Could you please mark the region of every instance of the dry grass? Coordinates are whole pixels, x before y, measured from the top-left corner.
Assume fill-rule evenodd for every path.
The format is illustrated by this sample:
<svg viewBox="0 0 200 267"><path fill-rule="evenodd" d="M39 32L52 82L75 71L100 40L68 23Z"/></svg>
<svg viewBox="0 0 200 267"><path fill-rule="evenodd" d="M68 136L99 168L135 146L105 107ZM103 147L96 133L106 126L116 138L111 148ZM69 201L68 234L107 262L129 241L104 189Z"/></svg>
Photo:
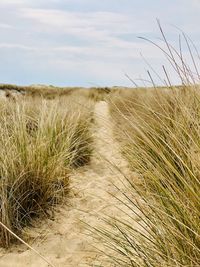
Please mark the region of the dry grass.
<svg viewBox="0 0 200 267"><path fill-rule="evenodd" d="M126 259L124 266L199 266L200 262L200 227L199 223L200 205L199 205L200 193L200 95L198 87L189 87L182 89L154 90L129 93L129 96L112 101L111 110L113 117L117 122L118 136L122 141L123 154L127 159L132 169L137 172L140 178L140 185L136 185L134 181L132 186L133 192L138 191L138 199L144 200L141 207L133 197L132 204L128 198L129 204L138 208L142 214L142 218L143 228L149 229L144 235L144 229L138 233L132 225L125 225L124 222L120 222L120 231L122 240L118 241L118 246L123 246L124 255ZM136 220L134 214L132 221Z"/></svg>
<svg viewBox="0 0 200 267"><path fill-rule="evenodd" d="M164 52L183 84L177 87L171 85L169 78L166 72L166 87L157 87L151 88L120 91L112 95L110 101L110 108L112 116L116 124L116 138L120 140L123 154L128 161L131 169L137 173L137 179L130 181L130 190L126 193L122 193L121 201L129 210L128 214L129 220L126 220L127 214L122 218L118 219L114 218L108 224L108 229L98 229L99 236L103 237L111 266L150 267L166 266L171 267L195 267L200 266L200 138L200 95L198 81L199 76L197 66L191 51L188 41L186 40L193 64L190 68L185 62L181 50L177 50L168 43L161 28L160 29L167 48Z"/></svg>
<svg viewBox="0 0 200 267"><path fill-rule="evenodd" d="M88 91L88 97L94 101L96 102L105 100L108 96L112 90L112 88L104 87L106 88L90 88Z"/></svg>
<svg viewBox="0 0 200 267"><path fill-rule="evenodd" d="M84 99L80 100L71 98L58 98L54 100L46 100L42 98L32 98L19 99L14 102L12 101L0 100L0 163L0 221L12 231L18 234L22 232L23 227L31 223L33 218L46 214L47 215L51 208L62 201L68 190L68 186L70 170L74 166L78 167L89 162L92 151L91 145L92 143L90 129L90 125L92 113L92 104ZM0 230L0 244L3 246L9 246L12 240L12 236L8 231L1 227ZM87 109L83 107L87 105Z"/></svg>
<svg viewBox="0 0 200 267"><path fill-rule="evenodd" d="M0 89L1 91L5 91L7 95L5 96L9 98L12 94L18 94L26 96L37 97L39 96L48 99L53 99L59 96L67 96L71 94L72 94L78 90L82 89L83 88L75 87L64 87L46 86L38 85L40 86L35 85L31 86L22 86L7 84L0 84Z"/></svg>

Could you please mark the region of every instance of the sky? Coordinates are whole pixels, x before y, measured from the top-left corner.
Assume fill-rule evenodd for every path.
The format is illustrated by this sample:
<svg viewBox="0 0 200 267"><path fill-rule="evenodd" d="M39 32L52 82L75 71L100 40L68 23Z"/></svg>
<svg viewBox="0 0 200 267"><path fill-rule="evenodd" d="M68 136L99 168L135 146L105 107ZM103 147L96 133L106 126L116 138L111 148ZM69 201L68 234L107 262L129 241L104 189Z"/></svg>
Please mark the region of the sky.
<svg viewBox="0 0 200 267"><path fill-rule="evenodd" d="M180 29L186 33L191 38L198 49L200 48L200 0L96 0L0 0L0 83L7 83L23 85L38 84L44 84L62 86L132 86L132 82L128 79L127 75L138 84L145 84L148 79L147 72L148 68L154 68L155 72L162 76L162 65L168 64L162 52L149 42L137 37L143 37L155 41L158 45L163 46L156 19L160 20L168 40L173 45L178 45ZM183 53L189 58L188 51L183 44Z"/></svg>

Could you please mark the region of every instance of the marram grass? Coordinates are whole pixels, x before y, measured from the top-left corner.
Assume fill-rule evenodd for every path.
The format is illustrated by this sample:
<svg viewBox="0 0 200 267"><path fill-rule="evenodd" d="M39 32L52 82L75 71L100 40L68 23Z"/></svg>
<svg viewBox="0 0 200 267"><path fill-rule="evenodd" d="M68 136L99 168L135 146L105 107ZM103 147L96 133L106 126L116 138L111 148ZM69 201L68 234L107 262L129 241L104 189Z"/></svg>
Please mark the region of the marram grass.
<svg viewBox="0 0 200 267"><path fill-rule="evenodd" d="M42 214L46 214L55 205L63 200L68 190L70 168L88 163L92 152L91 143L92 143L90 129L91 113L92 107L85 109L78 103L72 104L72 99L58 98L54 100L34 99L19 99L16 102L0 100L0 221L15 233L20 234L24 226L31 223L33 218L37 217ZM0 230L0 246L8 246L12 240L12 236L8 231L1 227Z"/></svg>
<svg viewBox="0 0 200 267"><path fill-rule="evenodd" d="M137 173L139 178L130 180L131 188L128 193L123 195L120 201L126 206L128 205L130 213L128 222L122 219L112 221L108 230L102 230L101 234L104 238L106 245L115 251L114 256L109 256L109 260L117 266L167 266L171 267L178 266L191 266L196 267L200 265L200 95L198 86L189 86L182 88L155 89L129 92L120 97L112 98L110 102L111 113L117 124L116 131L116 139L120 137L123 156L127 159L132 170Z"/></svg>
<svg viewBox="0 0 200 267"><path fill-rule="evenodd" d="M198 69L199 63L196 58L197 49L190 39L186 37L184 33L179 37L179 45L177 49L169 43L158 20L158 23L163 43L161 47L151 40L143 39L154 45L163 52L174 71L173 76L179 79L181 86L173 86L169 74L164 66L162 67L164 76L163 83L165 87L157 87L149 70L148 75L154 88L127 90L120 90L111 94L110 101L110 111L113 119L116 123L115 136L121 143L121 150L133 172L133 178L128 180L130 189L121 192L120 202L124 208L124 218L108 218L108 228L96 229L100 238L105 242L107 259L111 266L138 267L195 267L200 266L200 90L199 82L200 78ZM189 66L182 52L182 39L188 49L191 65ZM150 69L155 73L154 69Z"/></svg>

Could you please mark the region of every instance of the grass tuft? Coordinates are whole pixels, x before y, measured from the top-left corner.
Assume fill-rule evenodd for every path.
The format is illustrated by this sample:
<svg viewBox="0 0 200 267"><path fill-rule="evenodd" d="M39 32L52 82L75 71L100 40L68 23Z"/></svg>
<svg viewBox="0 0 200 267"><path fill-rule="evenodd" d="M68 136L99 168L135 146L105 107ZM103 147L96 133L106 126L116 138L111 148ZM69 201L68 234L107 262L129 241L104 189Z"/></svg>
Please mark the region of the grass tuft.
<svg viewBox="0 0 200 267"><path fill-rule="evenodd" d="M91 145L92 143L90 130L91 112L91 104L87 110L81 110L80 105L73 103L72 99L65 99L45 100L41 98L37 99L28 99L17 100L16 102L3 100L0 101L0 170L0 221L16 234L21 234L24 227L32 222L33 218L43 215L48 215L49 211L57 204L61 202L68 191L68 187L70 171L73 166L79 166L88 163L92 152ZM12 235L5 228L0 227L0 245L8 247L12 240Z"/></svg>
<svg viewBox="0 0 200 267"><path fill-rule="evenodd" d="M183 34L193 66L189 66L184 59L181 48L177 50L169 44L158 21L158 23L166 50L151 42L163 51L182 84L174 87L170 81L170 76L163 66L166 87L157 87L149 70L148 74L153 84L153 88L118 91L110 97L110 110L116 125L115 131L116 137L121 143L122 153L129 163L131 169L137 174L137 178L133 175L129 190L122 194L120 201L126 213L122 219L111 218L108 223L108 228L97 231L107 247L108 259L113 266L156 267L160 266L175 267L195 267L200 266L200 165L200 107L199 76L197 66L189 42Z"/></svg>

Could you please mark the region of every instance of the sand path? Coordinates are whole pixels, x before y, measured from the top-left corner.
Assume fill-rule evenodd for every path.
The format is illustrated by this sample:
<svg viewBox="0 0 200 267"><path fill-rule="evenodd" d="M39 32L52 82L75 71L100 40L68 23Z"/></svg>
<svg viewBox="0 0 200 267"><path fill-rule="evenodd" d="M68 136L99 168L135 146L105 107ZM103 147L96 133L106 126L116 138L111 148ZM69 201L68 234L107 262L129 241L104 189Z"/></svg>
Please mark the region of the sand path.
<svg viewBox="0 0 200 267"><path fill-rule="evenodd" d="M44 224L37 228L30 230L31 235L36 238L31 240L31 245L50 261L56 267L78 266L82 267L94 264L97 260L98 255L92 246L95 242L94 238L90 235L81 220L93 226L98 226L102 222L99 218L99 214L107 214L115 216L117 211L115 207L118 203L109 193L116 195L118 192L112 183L120 183L119 180L123 178L113 165L127 173L128 169L126 161L121 157L118 144L114 140L112 123L110 118L108 104L103 101L96 104L95 109L94 144L94 151L90 165L74 171L71 177L71 191L68 206L59 208L55 215L54 220L46 220ZM49 265L45 262L32 251L22 245L12 248L7 254L0 250L0 267L45 267Z"/></svg>

